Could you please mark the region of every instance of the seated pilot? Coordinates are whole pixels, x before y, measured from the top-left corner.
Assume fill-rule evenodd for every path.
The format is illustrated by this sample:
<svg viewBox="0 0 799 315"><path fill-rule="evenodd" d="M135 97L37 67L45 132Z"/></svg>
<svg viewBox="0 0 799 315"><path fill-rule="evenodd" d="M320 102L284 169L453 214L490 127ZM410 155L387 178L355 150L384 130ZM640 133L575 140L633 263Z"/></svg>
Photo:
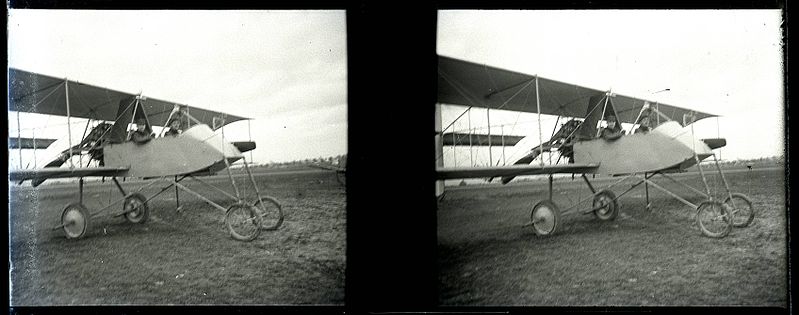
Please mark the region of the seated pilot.
<svg viewBox="0 0 799 315"><path fill-rule="evenodd" d="M639 122L640 126L635 130L634 134L641 133L645 133L650 131L651 129L650 117L648 116L643 116Z"/></svg>
<svg viewBox="0 0 799 315"><path fill-rule="evenodd" d="M181 125L180 120L176 118L173 118L169 123L168 125L170 129L165 133L165 136L176 136L182 133L182 129L181 131L180 126Z"/></svg>
<svg viewBox="0 0 799 315"><path fill-rule="evenodd" d="M607 118L607 126L600 131L600 136L607 140L616 140L624 134L620 125L617 121L615 115L609 115Z"/></svg>
<svg viewBox="0 0 799 315"><path fill-rule="evenodd" d="M153 138L153 134L150 131L148 127L145 119L138 119L136 122L136 130L130 135L129 139L137 143L142 144L148 142Z"/></svg>

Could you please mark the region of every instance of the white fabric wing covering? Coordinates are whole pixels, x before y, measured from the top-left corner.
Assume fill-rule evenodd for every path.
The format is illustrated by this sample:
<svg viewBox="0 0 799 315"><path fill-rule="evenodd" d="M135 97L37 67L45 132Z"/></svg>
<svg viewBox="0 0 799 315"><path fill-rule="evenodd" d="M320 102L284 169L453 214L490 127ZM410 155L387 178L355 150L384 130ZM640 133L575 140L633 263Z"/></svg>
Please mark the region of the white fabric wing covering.
<svg viewBox="0 0 799 315"><path fill-rule="evenodd" d="M9 68L9 111L27 112L63 116L67 116L67 89L69 94L69 116L75 117L108 121L115 121L121 101L134 99L138 95L113 90L101 87L16 69ZM247 118L161 100L145 97L142 102L150 124L154 126L165 126L167 118L175 105L185 106L192 117L209 126L214 126L214 117L224 118L224 125ZM219 127L219 119L216 126Z"/></svg>
<svg viewBox="0 0 799 315"><path fill-rule="evenodd" d="M439 103L537 113L535 76L497 68L443 56L438 57L438 94L437 99ZM584 118L588 112L590 98L607 92L576 85L538 77L538 87L541 110L541 114L558 115L565 117ZM610 100L617 113L620 122L633 124L646 100L622 95L613 94ZM683 114L694 113L696 120L716 116L709 114L662 103L657 105L658 111L681 123ZM654 107L655 102L649 101Z"/></svg>

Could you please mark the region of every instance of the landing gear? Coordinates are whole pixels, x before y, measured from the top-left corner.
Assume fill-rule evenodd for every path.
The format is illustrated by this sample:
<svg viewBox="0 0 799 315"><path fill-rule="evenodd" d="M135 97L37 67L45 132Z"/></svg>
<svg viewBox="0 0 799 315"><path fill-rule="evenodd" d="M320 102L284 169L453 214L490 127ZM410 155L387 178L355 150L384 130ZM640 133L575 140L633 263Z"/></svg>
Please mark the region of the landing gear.
<svg viewBox="0 0 799 315"><path fill-rule="evenodd" d="M63 229L67 238L74 239L83 237L88 229L90 219L98 216L103 212L122 203L122 211L114 214L114 216L124 216L127 221L137 224L145 223L149 217L149 209L147 201L174 187L176 191L176 202L180 211L179 195L178 191L182 190L216 208L224 213L224 223L232 238L241 241L251 241L259 236L262 230L272 231L278 229L284 221L284 215L281 204L275 199L267 196L261 197L257 185L245 161L245 168L251 184L254 188L257 199L254 203L245 202L241 195L231 173L227 160L225 160L231 185L235 191L235 195L229 193L222 189L204 182L193 176L189 175L175 176L169 185L163 188L148 199L140 192L166 178L162 177L138 188L137 192L127 193L116 178L111 177L122 197L91 214L82 203L83 197L83 179L79 179L79 202L71 204L64 209L61 219L61 223L52 230ZM233 200L233 205L226 208L187 187L179 183L186 178L191 178L217 191Z"/></svg>
<svg viewBox="0 0 799 315"><path fill-rule="evenodd" d="M732 225L735 227L745 227L749 225L754 221L755 213L751 202L746 195L739 193L732 193L731 198L727 197L723 203L731 209Z"/></svg>
<svg viewBox="0 0 799 315"><path fill-rule="evenodd" d="M149 215L149 211L148 206L146 202L146 198L142 194L138 193L135 193L130 196L126 198L123 204L124 217L131 223L139 224L143 223L147 221Z"/></svg>
<svg viewBox="0 0 799 315"><path fill-rule="evenodd" d="M562 212L552 200L553 194L553 179L551 175L549 178L549 199L541 201L532 208L531 215L531 222L527 225L532 225L536 234L541 236L554 234L559 227L562 216L571 214L577 212L574 208L584 202L589 201L591 197L586 198L567 208ZM581 174L592 194L593 198L593 208L579 211L583 214L593 213L598 219L605 221L613 220L618 216L619 208L616 195L608 189L616 185L612 185L607 189L599 191L595 189L586 176Z"/></svg>
<svg viewBox="0 0 799 315"><path fill-rule="evenodd" d="M253 207L256 209L261 222L261 228L268 231L277 230L282 224L284 220L284 215L280 203L275 199L271 197L263 197L256 201Z"/></svg>
<svg viewBox="0 0 799 315"><path fill-rule="evenodd" d="M604 221L613 220L618 216L618 205L615 194L609 190L602 190L595 196L593 202L593 206L595 210L593 212L597 218Z"/></svg>
<svg viewBox="0 0 799 315"><path fill-rule="evenodd" d="M79 203L74 203L67 206L62 213L61 220L61 225L68 239L77 239L83 237L88 229L90 219L88 211L85 206Z"/></svg>
<svg viewBox="0 0 799 315"><path fill-rule="evenodd" d="M249 242L256 238L260 234L261 228L261 222L260 217L254 207L243 203L238 203L229 207L225 216L225 223L232 238L241 241Z"/></svg>
<svg viewBox="0 0 799 315"><path fill-rule="evenodd" d="M282 211L282 207L276 199L267 196L260 198L252 203L246 201L242 198L238 187L232 177L232 174L228 173L232 186L235 191L235 195L217 187L209 184L193 176L187 175L172 182L175 187L198 198L210 205L224 212L225 215L224 222L229 233L233 239L246 242L252 241L259 236L262 230L277 230L282 224L284 220L284 215ZM180 183L185 178L191 178L209 188L215 190L231 199L234 203L230 206L226 208L189 188ZM245 163L250 182L256 190L256 195L259 195L256 184Z"/></svg>
<svg viewBox="0 0 799 315"><path fill-rule="evenodd" d="M702 233L706 236L713 238L722 238L729 234L732 228L731 214L727 206L717 201L709 201L711 200L700 203L697 209L696 219Z"/></svg>
<svg viewBox="0 0 799 315"><path fill-rule="evenodd" d="M542 200L534 206L531 212L531 221L535 234L542 236L551 235L555 233L560 223L560 212L555 203L550 200Z"/></svg>

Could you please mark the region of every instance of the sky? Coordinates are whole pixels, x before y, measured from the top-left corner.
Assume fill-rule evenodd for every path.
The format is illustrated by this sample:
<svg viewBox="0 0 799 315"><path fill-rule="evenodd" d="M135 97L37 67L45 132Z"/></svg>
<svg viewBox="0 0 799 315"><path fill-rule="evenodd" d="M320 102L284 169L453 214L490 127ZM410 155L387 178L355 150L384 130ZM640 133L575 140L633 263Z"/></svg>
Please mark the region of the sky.
<svg viewBox="0 0 799 315"><path fill-rule="evenodd" d="M131 93L250 118L251 135L257 146L253 153L254 162L263 163L338 155L347 153L347 51L345 11L168 11L10 10L8 18L8 66ZM64 140L52 145L65 150L66 118L22 113L20 117L21 137L50 137ZM247 121L239 121L225 127L225 137L234 141L249 140ZM86 120L72 119L73 142L79 142ZM9 136L17 136L17 113L8 113ZM31 164L33 150L24 150L23 167ZM11 167L18 167L18 152L9 152ZM45 152L37 152L37 160L47 159Z"/></svg>
<svg viewBox="0 0 799 315"><path fill-rule="evenodd" d="M696 137L706 138L725 137L728 145L721 149L721 159L745 159L782 155L784 147L784 99L781 14L778 10L619 10L514 11L438 11L437 54L588 87L651 100L722 116L698 121L695 125ZM509 164L538 144L537 114L491 110L491 134L531 135L515 147L505 147L505 160ZM453 149L445 146L443 156L446 166L464 166L488 163L488 150ZM468 130L469 115L472 128L486 128L486 109L473 108L471 113L456 121L452 128L462 131ZM444 128L467 108L458 106L443 106L442 120ZM556 117L543 115L541 123L545 138L552 133ZM493 164L501 163L502 148L493 148L492 153Z"/></svg>

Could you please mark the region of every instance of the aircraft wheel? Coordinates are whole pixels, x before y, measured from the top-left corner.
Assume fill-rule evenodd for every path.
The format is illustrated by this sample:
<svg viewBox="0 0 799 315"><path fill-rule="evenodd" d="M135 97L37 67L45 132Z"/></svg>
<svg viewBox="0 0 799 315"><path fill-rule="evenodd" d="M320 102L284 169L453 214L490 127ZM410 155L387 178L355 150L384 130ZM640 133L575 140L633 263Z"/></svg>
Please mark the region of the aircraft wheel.
<svg viewBox="0 0 799 315"><path fill-rule="evenodd" d="M755 216L755 212L751 202L746 195L739 193L731 194L732 198L727 197L724 202L731 210L732 224L735 227L745 227L751 224Z"/></svg>
<svg viewBox="0 0 799 315"><path fill-rule="evenodd" d="M255 203L254 206L260 217L261 223L261 229L270 231L278 229L282 224L284 220L284 214L282 210L282 207L276 199L271 197L263 197Z"/></svg>
<svg viewBox="0 0 799 315"><path fill-rule="evenodd" d="M618 205L615 194L611 191L607 190L602 190L594 197L593 204L593 208L603 207L594 211L595 216L601 220L605 221L610 220L614 220L618 215L619 210Z"/></svg>
<svg viewBox="0 0 799 315"><path fill-rule="evenodd" d="M542 200L533 207L531 214L532 225L535 233L542 236L554 234L556 231L560 223L560 211L554 202L550 200Z"/></svg>
<svg viewBox="0 0 799 315"><path fill-rule="evenodd" d="M727 205L716 201L703 201L697 209L697 222L701 230L704 235L713 238L723 238L731 231L732 227L731 214Z"/></svg>
<svg viewBox="0 0 799 315"><path fill-rule="evenodd" d="M146 198L142 194L136 193L126 198L123 204L123 209L125 213L125 217L129 222L138 224L143 223L147 221L149 215L149 211L148 206L146 202Z"/></svg>
<svg viewBox="0 0 799 315"><path fill-rule="evenodd" d="M67 238L72 239L77 239L83 237L88 229L90 219L88 211L85 206L79 203L74 203L67 206L62 213L61 222L62 226Z"/></svg>
<svg viewBox="0 0 799 315"><path fill-rule="evenodd" d="M232 238L241 241L249 242L256 238L259 234L261 230L260 225L261 225L260 218L256 212L255 207L240 203L237 203L228 208L225 218L225 223Z"/></svg>

